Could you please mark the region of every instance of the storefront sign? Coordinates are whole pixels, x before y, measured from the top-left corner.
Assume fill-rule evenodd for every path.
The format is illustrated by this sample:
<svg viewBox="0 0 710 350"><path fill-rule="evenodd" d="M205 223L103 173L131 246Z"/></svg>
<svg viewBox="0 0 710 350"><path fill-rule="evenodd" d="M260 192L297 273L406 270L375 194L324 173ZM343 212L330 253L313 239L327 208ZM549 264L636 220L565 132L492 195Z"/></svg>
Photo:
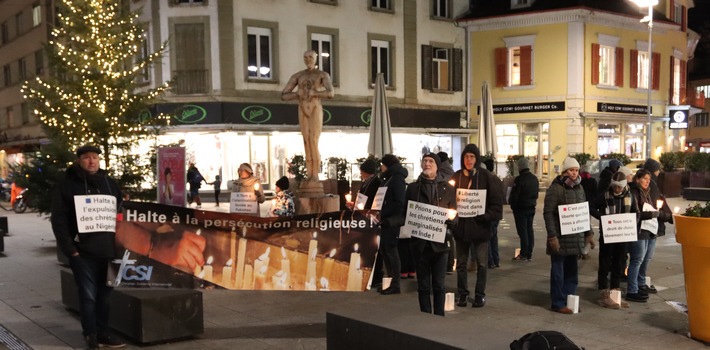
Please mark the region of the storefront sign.
<svg viewBox="0 0 710 350"><path fill-rule="evenodd" d="M670 119L669 122L669 129L688 129L688 109L682 110L675 110L671 109L669 112Z"/></svg>
<svg viewBox="0 0 710 350"><path fill-rule="evenodd" d="M409 200L404 225L400 230L400 235L404 235L441 243L445 242L446 232L446 226L445 222L447 219L448 209Z"/></svg>
<svg viewBox="0 0 710 350"><path fill-rule="evenodd" d="M636 213L626 213L622 214L605 215L601 217L600 221L605 244L611 243L632 242L637 241L638 237L637 238Z"/></svg>
<svg viewBox="0 0 710 350"><path fill-rule="evenodd" d="M532 113L539 112L559 112L565 110L565 101L557 101L555 102L527 103L519 104L513 104L493 105L493 110L494 114ZM478 108L478 113L480 116L480 105Z"/></svg>
<svg viewBox="0 0 710 350"><path fill-rule="evenodd" d="M474 217L485 213L486 200L487 190L477 190L458 188L456 194L457 209L459 217L463 218Z"/></svg>
<svg viewBox="0 0 710 350"><path fill-rule="evenodd" d="M272 113L268 108L258 105L248 106L242 109L241 114L242 118L248 123L259 124L264 123L268 121L272 118Z"/></svg>
<svg viewBox="0 0 710 350"><path fill-rule="evenodd" d="M607 103L597 102L597 112L620 113L631 114L648 115L648 110L647 106L639 105L616 104L612 103Z"/></svg>
<svg viewBox="0 0 710 350"><path fill-rule="evenodd" d="M576 234L582 232L590 231L590 219L588 202L584 202L582 203L563 205L558 206L558 211L560 223L560 229L562 235Z"/></svg>

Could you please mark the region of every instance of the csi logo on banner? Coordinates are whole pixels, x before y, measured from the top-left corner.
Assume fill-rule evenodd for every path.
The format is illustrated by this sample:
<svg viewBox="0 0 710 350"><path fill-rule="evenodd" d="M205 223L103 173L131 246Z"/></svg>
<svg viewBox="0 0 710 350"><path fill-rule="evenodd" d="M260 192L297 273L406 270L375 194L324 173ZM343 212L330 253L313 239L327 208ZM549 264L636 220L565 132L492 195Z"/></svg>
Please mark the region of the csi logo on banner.
<svg viewBox="0 0 710 350"><path fill-rule="evenodd" d="M122 258L123 259L116 259L112 260L112 263L120 265L114 283L116 286L120 285L122 281L150 281L152 275L153 267L144 265L135 265L137 259L129 259L130 255L130 251L126 249Z"/></svg>

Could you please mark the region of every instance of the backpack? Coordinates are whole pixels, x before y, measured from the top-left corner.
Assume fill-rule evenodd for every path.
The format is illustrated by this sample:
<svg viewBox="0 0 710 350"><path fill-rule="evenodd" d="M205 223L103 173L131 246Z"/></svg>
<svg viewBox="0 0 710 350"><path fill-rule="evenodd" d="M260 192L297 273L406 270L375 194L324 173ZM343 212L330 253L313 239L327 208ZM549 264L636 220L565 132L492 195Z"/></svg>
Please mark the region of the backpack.
<svg viewBox="0 0 710 350"><path fill-rule="evenodd" d="M560 332L554 331L536 331L538 332L529 333L517 340L514 340L510 345L510 350L584 350L584 348L580 347L573 343L570 339Z"/></svg>

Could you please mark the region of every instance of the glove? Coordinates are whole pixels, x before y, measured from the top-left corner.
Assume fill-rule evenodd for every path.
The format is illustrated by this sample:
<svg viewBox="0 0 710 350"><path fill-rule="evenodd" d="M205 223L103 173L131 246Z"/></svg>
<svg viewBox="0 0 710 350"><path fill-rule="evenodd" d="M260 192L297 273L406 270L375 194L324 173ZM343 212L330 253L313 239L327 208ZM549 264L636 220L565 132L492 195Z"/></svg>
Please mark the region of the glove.
<svg viewBox="0 0 710 350"><path fill-rule="evenodd" d="M589 245L590 247L590 249L594 249L596 245L595 246L594 237L593 235L587 235L589 236L585 236L585 244Z"/></svg>
<svg viewBox="0 0 710 350"><path fill-rule="evenodd" d="M548 246L552 251L554 253L558 253L560 249L560 246L558 238L555 236L548 238Z"/></svg>

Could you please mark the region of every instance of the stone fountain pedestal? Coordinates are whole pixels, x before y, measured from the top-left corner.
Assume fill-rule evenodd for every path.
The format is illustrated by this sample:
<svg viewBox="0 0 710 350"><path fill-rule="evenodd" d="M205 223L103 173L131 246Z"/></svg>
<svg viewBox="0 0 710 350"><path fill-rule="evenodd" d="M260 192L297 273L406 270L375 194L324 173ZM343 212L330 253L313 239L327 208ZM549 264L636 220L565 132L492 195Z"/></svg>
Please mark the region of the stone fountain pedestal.
<svg viewBox="0 0 710 350"><path fill-rule="evenodd" d="M295 199L296 211L296 215L318 214L328 212L335 212L340 210L339 199L336 195L325 194L323 184L320 180L315 180L305 179L300 184L298 193Z"/></svg>

